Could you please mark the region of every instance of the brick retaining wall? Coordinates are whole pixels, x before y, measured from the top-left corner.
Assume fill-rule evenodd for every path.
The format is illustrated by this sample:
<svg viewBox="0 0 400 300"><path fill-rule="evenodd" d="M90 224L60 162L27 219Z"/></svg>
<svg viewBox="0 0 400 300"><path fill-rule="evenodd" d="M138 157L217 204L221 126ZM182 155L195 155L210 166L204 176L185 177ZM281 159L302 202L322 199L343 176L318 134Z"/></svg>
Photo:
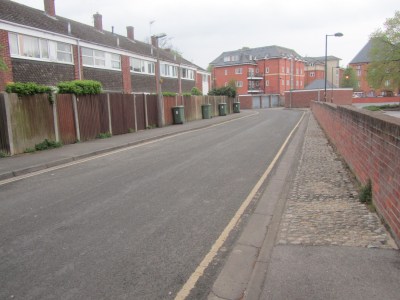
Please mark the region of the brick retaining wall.
<svg viewBox="0 0 400 300"><path fill-rule="evenodd" d="M378 212L390 227L395 237L398 244L400 244L400 119L385 115L381 113L362 110L349 106L338 106L334 104L318 102L313 102L311 108L316 118L330 140L336 147L358 179L364 186L370 178L372 185L373 200Z"/></svg>
<svg viewBox="0 0 400 300"><path fill-rule="evenodd" d="M312 101L324 101L324 90L295 90L291 92L285 92L285 108L309 108ZM327 89L327 102L331 102L340 105L352 105L352 97L353 89L335 89L332 91L331 89Z"/></svg>

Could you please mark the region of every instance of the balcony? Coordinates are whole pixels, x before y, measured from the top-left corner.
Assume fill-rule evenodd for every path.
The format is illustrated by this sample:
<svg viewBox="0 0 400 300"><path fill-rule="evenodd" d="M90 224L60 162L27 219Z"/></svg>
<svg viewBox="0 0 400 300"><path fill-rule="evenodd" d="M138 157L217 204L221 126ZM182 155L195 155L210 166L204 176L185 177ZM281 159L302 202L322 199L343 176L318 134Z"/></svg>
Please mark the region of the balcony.
<svg viewBox="0 0 400 300"><path fill-rule="evenodd" d="M248 80L262 80L263 78L263 74L252 72L248 72L247 77Z"/></svg>
<svg viewBox="0 0 400 300"><path fill-rule="evenodd" d="M248 87L248 94L254 94L263 93L263 91L261 87Z"/></svg>

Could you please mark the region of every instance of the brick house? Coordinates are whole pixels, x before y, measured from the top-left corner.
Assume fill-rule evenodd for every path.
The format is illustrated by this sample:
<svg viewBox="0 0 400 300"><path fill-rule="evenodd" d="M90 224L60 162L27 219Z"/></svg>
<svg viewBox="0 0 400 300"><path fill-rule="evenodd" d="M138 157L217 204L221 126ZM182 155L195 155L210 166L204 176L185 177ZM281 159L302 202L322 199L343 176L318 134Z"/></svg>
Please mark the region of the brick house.
<svg viewBox="0 0 400 300"><path fill-rule="evenodd" d="M262 95L274 94L283 95L285 91L292 89L303 89L305 76L304 69L304 61L302 57L293 50L278 46L265 46L267 47L254 48L250 49L246 48L234 51L224 52L210 63L212 67L212 78L214 87L219 87L226 86L230 81L234 81L239 95Z"/></svg>
<svg viewBox="0 0 400 300"><path fill-rule="evenodd" d="M152 38L152 44L144 43L134 39L134 30L133 26L127 26L127 33L125 37L103 29L102 22L102 16L98 12L94 16L94 27L84 24L56 15L54 0L44 0L44 11L39 10L7 0L0 0L1 9L0 14L0 54L9 69L0 72L0 91L4 90L6 82L33 82L55 86L58 82L79 79L86 79L97 80L101 82L105 91L110 91L127 93L138 92L155 93L157 89L157 40ZM182 57L163 49L159 49L161 81L163 91L180 93L189 92L195 86L206 93L211 84L210 74Z"/></svg>
<svg viewBox="0 0 400 300"><path fill-rule="evenodd" d="M373 97L382 95L383 96L392 96L393 92L390 88L390 82L386 81L384 84L387 88L383 87L382 89L378 89L376 90L369 86L367 79L368 66L371 61L369 54L371 50L372 44L371 39L367 43L354 58L350 61L349 66L354 70L357 77L358 85L358 92L363 93L360 95L367 97Z"/></svg>
<svg viewBox="0 0 400 300"><path fill-rule="evenodd" d="M305 63L305 79L304 77L305 87L311 84L316 80L325 80L325 55L320 57L304 57ZM333 83L333 86L339 87L340 85L341 76L343 73L343 69L339 68L338 67L341 59L334 56L327 56L327 82Z"/></svg>

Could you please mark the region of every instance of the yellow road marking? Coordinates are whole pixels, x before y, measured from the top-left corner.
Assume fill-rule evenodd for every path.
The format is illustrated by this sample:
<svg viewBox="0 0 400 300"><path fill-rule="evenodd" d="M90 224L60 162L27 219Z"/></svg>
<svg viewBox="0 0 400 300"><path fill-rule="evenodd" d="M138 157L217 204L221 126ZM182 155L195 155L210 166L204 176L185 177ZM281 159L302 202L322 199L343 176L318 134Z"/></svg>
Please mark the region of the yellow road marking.
<svg viewBox="0 0 400 300"><path fill-rule="evenodd" d="M219 250L222 246L248 206L273 168L275 164L283 152L284 149L289 141L291 137L299 126L304 117L305 114L304 111L300 119L288 136L277 153L273 160L259 180L253 188L245 200L239 208L234 216L223 231L219 237L212 246L208 254L204 258L198 266L194 272L189 278L185 284L177 294L174 300L181 300L186 299L190 292L194 287L198 280L203 274L205 270L209 265L217 254Z"/></svg>

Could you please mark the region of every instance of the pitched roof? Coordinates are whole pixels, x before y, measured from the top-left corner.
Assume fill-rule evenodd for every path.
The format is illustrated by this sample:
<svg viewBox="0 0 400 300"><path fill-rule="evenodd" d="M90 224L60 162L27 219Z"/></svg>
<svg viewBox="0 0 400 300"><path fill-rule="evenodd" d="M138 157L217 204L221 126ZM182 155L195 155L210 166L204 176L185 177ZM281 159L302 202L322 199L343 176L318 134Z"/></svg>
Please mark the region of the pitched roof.
<svg viewBox="0 0 400 300"><path fill-rule="evenodd" d="M52 17L48 15L43 11L8 0L0 0L0 21L2 20L51 32L63 35L67 35L87 42L126 51L145 56L154 57L151 50L152 46L149 44L135 40L133 41L124 36L116 34L106 30L100 31L93 27L76 21L59 16ZM166 61L177 63L175 55L171 52L160 49L160 59ZM197 66L182 57L182 63L196 68ZM68 33L68 23L71 28L71 33ZM119 40L119 47L117 40Z"/></svg>
<svg viewBox="0 0 400 300"><path fill-rule="evenodd" d="M372 47L372 42L370 39L367 43L359 52L350 62L349 64L365 63L369 63L371 61L369 55L369 53Z"/></svg>
<svg viewBox="0 0 400 300"><path fill-rule="evenodd" d="M231 51L224 52L209 64L216 66L234 65L243 64L255 64L255 60L267 58L273 58L294 56L296 58L303 58L297 53L291 49L275 45L269 46L247 49L242 49ZM238 60L234 61L224 61L224 58L228 56L238 56Z"/></svg>
<svg viewBox="0 0 400 300"><path fill-rule="evenodd" d="M305 61L306 65L308 65L312 63L316 64L320 64L324 65L325 63L325 56L321 56L317 57L303 57L303 58ZM340 58L333 56L327 56L327 61L337 61L341 60Z"/></svg>
<svg viewBox="0 0 400 300"><path fill-rule="evenodd" d="M320 89L324 89L325 87L325 83L324 79L316 79L304 88L306 90ZM330 89L331 89L333 85L333 89L338 87L334 85L331 82L327 81L327 88Z"/></svg>

